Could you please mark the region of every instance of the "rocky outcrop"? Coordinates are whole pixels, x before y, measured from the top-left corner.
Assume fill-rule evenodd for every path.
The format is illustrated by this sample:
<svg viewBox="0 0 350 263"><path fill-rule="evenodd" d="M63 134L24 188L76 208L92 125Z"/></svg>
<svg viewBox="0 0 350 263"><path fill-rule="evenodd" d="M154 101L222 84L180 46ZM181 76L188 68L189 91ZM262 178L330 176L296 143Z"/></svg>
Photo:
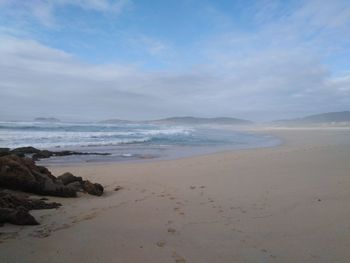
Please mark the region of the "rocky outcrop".
<svg viewBox="0 0 350 263"><path fill-rule="evenodd" d="M103 186L99 184L88 181L83 181L82 177L77 177L70 173L65 173L57 177L53 176L49 170L42 166L37 166L32 159L19 157L15 155L9 155L0 157L0 187L8 189L18 190L41 195L47 195L65 197L76 197L78 191L85 191L90 194L99 196L103 194Z"/></svg>
<svg viewBox="0 0 350 263"><path fill-rule="evenodd" d="M66 185L70 184L74 182L80 182L81 184L82 180L83 182L82 177L77 177L72 174L68 172L65 173L57 177L57 179L61 181L64 185Z"/></svg>
<svg viewBox="0 0 350 263"><path fill-rule="evenodd" d="M55 156L60 156L81 155L111 155L108 153L101 153L87 152L65 151L57 151L41 150L30 146L28 147L21 147L10 150L9 148L0 148L0 156L3 156L12 154L16 155L20 157L27 157L31 158L36 161L37 160L48 158Z"/></svg>
<svg viewBox="0 0 350 263"><path fill-rule="evenodd" d="M84 191L82 186L82 182L76 181L74 182L72 182L66 185L68 187L72 189L77 192L82 192Z"/></svg>
<svg viewBox="0 0 350 263"><path fill-rule="evenodd" d="M97 183L91 183L91 182L87 180L82 182L84 183L82 184L84 191L92 195L100 196L102 195L104 190L103 186Z"/></svg>
<svg viewBox="0 0 350 263"><path fill-rule="evenodd" d="M78 177L68 172L67 172L56 178L61 181L65 186L70 188L73 189L78 192L80 191L84 191L92 195L100 196L102 195L104 190L103 186L97 183L93 183L87 180L83 180L82 177Z"/></svg>
<svg viewBox="0 0 350 263"><path fill-rule="evenodd" d="M57 208L62 205L54 202L52 203L46 203L45 201L38 199L31 199L26 195L19 193L14 193L2 190L0 193L0 226L4 223L9 223L19 225L37 225L39 224L35 218L29 213L30 210L37 209L48 209Z"/></svg>
<svg viewBox="0 0 350 263"><path fill-rule="evenodd" d="M48 203L44 202L44 198L38 199L30 199L27 195L18 193L14 194L2 189L8 189L27 192L42 195L65 197L76 197L78 192L86 192L92 195L101 196L104 191L103 186L97 183L93 183L80 177L75 176L68 172L56 177L45 167L36 165L33 159L25 157L20 157L15 154L6 154L3 156L0 155L0 225L5 222L22 225L34 225L38 223L32 215L28 211L35 209L48 209L60 207L60 203ZM37 149L28 147L24 150L33 152ZM9 151L8 149L0 148L0 153Z"/></svg>
<svg viewBox="0 0 350 263"><path fill-rule="evenodd" d="M21 193L13 192L6 190L0 190L0 208L4 208L17 209L18 207L22 207L27 210L28 210L51 209L60 207L62 205L59 203L54 202L48 203L46 202L42 199L35 199L29 198L27 194Z"/></svg>
<svg viewBox="0 0 350 263"><path fill-rule="evenodd" d="M3 156L10 154L10 148L0 148L0 157Z"/></svg>
<svg viewBox="0 0 350 263"><path fill-rule="evenodd" d="M0 157L0 187L4 188L29 192L41 195L48 195L66 197L76 197L76 192L66 186L54 176L50 172L47 168L40 166L36 166L33 160L28 158L22 158L15 155L9 155Z"/></svg>
<svg viewBox="0 0 350 263"><path fill-rule="evenodd" d="M1 208L0 209L0 226L4 223L9 223L17 225L37 225L39 224L33 216L26 210L22 208L17 209Z"/></svg>

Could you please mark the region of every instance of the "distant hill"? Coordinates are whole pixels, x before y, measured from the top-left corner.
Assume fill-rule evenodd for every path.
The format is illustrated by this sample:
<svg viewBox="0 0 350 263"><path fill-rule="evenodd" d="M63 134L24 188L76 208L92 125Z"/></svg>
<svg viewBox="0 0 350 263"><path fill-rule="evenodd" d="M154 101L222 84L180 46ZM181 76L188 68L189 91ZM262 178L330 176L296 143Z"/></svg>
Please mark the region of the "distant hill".
<svg viewBox="0 0 350 263"><path fill-rule="evenodd" d="M99 123L106 124L124 124L135 123L132 121L127 120L115 119L107 119L109 120L104 120L99 122Z"/></svg>
<svg viewBox="0 0 350 263"><path fill-rule="evenodd" d="M161 119L153 121L151 122L156 123L174 124L191 125L208 124L227 125L243 125L252 124L253 122L247 120L234 118L226 117L207 118L203 118L187 116L185 117L176 117Z"/></svg>
<svg viewBox="0 0 350 263"><path fill-rule="evenodd" d="M350 125L350 111L343 111L341 112L332 112L313 115L305 116L307 117L293 119L285 120L280 120L273 122L277 124L298 125L328 125L326 124L335 125Z"/></svg>
<svg viewBox="0 0 350 263"><path fill-rule="evenodd" d="M243 125L252 124L253 122L246 120L234 118L225 117L209 118L200 118L188 116L184 117L173 117L155 120L141 121L133 121L117 119L112 119L100 121L99 123L108 124L127 124L134 123L157 124L164 124L185 125L195 125L206 124L229 125Z"/></svg>
<svg viewBox="0 0 350 263"><path fill-rule="evenodd" d="M47 117L37 117L39 118L35 118L34 121L37 122L60 122L60 120L56 118L51 117L45 118Z"/></svg>

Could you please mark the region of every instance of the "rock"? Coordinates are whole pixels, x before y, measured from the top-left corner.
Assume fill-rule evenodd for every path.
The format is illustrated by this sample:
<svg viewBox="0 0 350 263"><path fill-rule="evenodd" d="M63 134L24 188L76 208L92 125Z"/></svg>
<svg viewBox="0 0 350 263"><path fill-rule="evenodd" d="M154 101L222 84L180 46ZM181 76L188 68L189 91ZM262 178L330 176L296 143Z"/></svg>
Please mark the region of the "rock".
<svg viewBox="0 0 350 263"><path fill-rule="evenodd" d="M167 243L163 240L159 241L155 244L159 247L164 247L166 244Z"/></svg>
<svg viewBox="0 0 350 263"><path fill-rule="evenodd" d="M20 157L30 157L35 161L46 158L49 158L53 156L59 156L80 155L110 155L110 153L79 152L71 151L56 151L42 150L29 146L27 147L21 147L10 150L7 148L0 148L0 156L6 156L4 155L14 154ZM3 152L1 152L1 149L3 149Z"/></svg>
<svg viewBox="0 0 350 263"><path fill-rule="evenodd" d="M47 150L43 150L39 152L32 155L32 159L34 160L38 160L46 158L49 158L53 156L54 155L53 152Z"/></svg>
<svg viewBox="0 0 350 263"><path fill-rule="evenodd" d="M80 182L81 184L82 180L82 177L77 177L72 174L68 172L65 173L57 177L57 179L58 179L65 185L67 185L74 182Z"/></svg>
<svg viewBox="0 0 350 263"><path fill-rule="evenodd" d="M25 157L26 155L30 155L40 153L40 150L30 146L26 147L22 147L16 148L10 151L11 154L14 154L20 157Z"/></svg>
<svg viewBox="0 0 350 263"><path fill-rule="evenodd" d="M56 202L46 203L44 200L40 199L32 199L30 198L26 195L22 193L15 193L2 190L4 191L0 191L0 208L11 208L15 209L19 207L25 208L25 209L29 210L50 209L57 208L61 206L61 204Z"/></svg>
<svg viewBox="0 0 350 263"><path fill-rule="evenodd" d="M78 191L85 191L90 194L98 196L102 195L104 190L103 186L97 183L93 183L87 180L85 182L81 177L77 177L70 173L65 173L57 178L45 167L36 165L33 159L25 157L20 157L15 154L8 154L4 156L0 156L0 226L4 223L8 222L13 224L26 225L34 225L38 224L34 217L28 211L35 209L48 209L60 207L62 205L54 202L50 203L45 202L46 198L36 199L32 199L22 193L13 193L8 190L1 190L1 188L23 191L41 195L48 195L64 197L76 197ZM36 148L28 147L24 147L17 153L26 155L29 152L34 152ZM1 152L8 152L8 149L0 148Z"/></svg>
<svg viewBox="0 0 350 263"><path fill-rule="evenodd" d="M122 187L120 186L116 186L118 187L115 187L114 191L118 191L122 189Z"/></svg>
<svg viewBox="0 0 350 263"><path fill-rule="evenodd" d="M0 193L0 224L6 223L6 222L18 225L37 225L39 224L32 215L30 215L29 211L35 209L50 209L59 207L61 204L53 202L54 203L47 203L42 200L38 199L31 199L26 195L22 193L14 193L7 191L2 190Z"/></svg>
<svg viewBox="0 0 350 263"><path fill-rule="evenodd" d="M81 177L77 177L70 173L65 173L57 178L51 174L51 172L46 168L42 166L37 166L31 158L22 158L15 155L8 155L6 156L0 157L0 187L29 192L41 195L48 195L64 197L76 197L78 192L82 189L90 194L99 196L103 194L104 189L102 185L88 181L83 181ZM78 183L73 184L68 187L68 184L74 183Z"/></svg>
<svg viewBox="0 0 350 263"><path fill-rule="evenodd" d="M4 208L0 208L0 224L6 223L6 222L17 225L37 225L39 224L33 216L29 214L29 212L23 208L19 209Z"/></svg>
<svg viewBox="0 0 350 263"><path fill-rule="evenodd" d="M91 183L90 181L86 180L87 181L83 181L83 183L82 183L84 191L92 195L101 196L103 193L104 189L102 185L97 183Z"/></svg>
<svg viewBox="0 0 350 263"><path fill-rule="evenodd" d="M0 187L9 189L18 190L29 192L42 195L51 195L65 197L76 197L76 192L71 189L64 186L62 182L58 181L45 167L35 165L34 161L28 158L22 158L15 155L9 155L0 157Z"/></svg>
<svg viewBox="0 0 350 263"><path fill-rule="evenodd" d="M176 233L176 229L172 228L168 228L168 230L167 231L172 234L175 234Z"/></svg>
<svg viewBox="0 0 350 263"><path fill-rule="evenodd" d="M82 182L76 181L71 183L70 183L66 185L67 187L72 189L77 192L79 192L83 191L83 189Z"/></svg>
<svg viewBox="0 0 350 263"><path fill-rule="evenodd" d="M10 154L10 149L8 148L0 148L0 157L3 156Z"/></svg>

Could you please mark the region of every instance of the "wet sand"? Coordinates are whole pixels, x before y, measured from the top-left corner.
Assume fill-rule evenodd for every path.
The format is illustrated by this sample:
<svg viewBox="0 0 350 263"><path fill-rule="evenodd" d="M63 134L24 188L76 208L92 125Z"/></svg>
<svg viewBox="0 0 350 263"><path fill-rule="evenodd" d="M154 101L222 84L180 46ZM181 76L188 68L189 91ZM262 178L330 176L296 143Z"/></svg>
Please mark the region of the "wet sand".
<svg viewBox="0 0 350 263"><path fill-rule="evenodd" d="M107 188L104 197L83 196L75 199L49 198L64 205L57 210L33 211L41 226L25 227L7 225L0 229L0 262L157 262L161 263L208 262L350 262L350 129L265 129L265 131L284 139L284 144L274 148L233 151L174 160L133 163L94 164L51 168L55 176L67 171L103 184ZM122 186L121 190L113 191L118 186Z"/></svg>

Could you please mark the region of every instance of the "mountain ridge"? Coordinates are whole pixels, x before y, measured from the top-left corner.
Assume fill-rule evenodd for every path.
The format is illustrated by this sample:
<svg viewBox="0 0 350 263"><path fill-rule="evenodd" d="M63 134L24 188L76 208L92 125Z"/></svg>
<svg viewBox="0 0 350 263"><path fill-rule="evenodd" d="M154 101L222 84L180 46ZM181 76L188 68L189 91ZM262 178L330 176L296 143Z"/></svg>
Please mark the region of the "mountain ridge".
<svg viewBox="0 0 350 263"><path fill-rule="evenodd" d="M273 121L273 123L280 124L292 124L290 125L312 124L316 125L317 124L332 124L349 123L350 125L350 111L341 111L337 112L330 112L322 113L318 114L308 115L304 117L298 118L281 120Z"/></svg>
<svg viewBox="0 0 350 263"><path fill-rule="evenodd" d="M227 125L232 124L230 125L236 124L245 125L254 123L252 121L243 119L228 117L220 117L206 118L202 117L184 116L180 117L176 116L177 117L172 117L153 120L150 120L140 121L137 123L158 124L197 124L216 124ZM115 124L135 123L136 121L123 120L119 119L108 119L110 120L106 120L100 121L100 123Z"/></svg>

